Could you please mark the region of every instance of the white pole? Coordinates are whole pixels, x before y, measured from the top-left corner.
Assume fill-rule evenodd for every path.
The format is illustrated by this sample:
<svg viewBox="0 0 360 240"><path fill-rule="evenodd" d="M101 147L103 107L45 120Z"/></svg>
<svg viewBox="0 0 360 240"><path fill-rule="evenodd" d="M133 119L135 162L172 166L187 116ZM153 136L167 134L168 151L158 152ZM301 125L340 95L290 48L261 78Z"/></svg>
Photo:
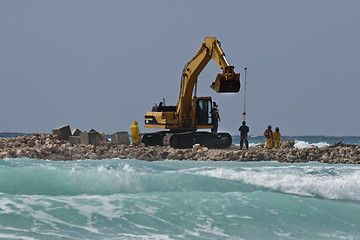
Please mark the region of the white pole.
<svg viewBox="0 0 360 240"><path fill-rule="evenodd" d="M245 72L245 76L244 89L244 106L243 119L245 122L246 116L246 79L247 71L247 67L244 68Z"/></svg>

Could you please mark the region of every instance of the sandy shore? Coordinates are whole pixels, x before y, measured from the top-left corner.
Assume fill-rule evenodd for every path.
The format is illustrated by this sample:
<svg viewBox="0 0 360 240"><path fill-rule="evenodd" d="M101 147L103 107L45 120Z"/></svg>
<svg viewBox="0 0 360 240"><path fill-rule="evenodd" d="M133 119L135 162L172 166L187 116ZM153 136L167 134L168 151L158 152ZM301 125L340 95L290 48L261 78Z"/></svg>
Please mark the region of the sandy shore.
<svg viewBox="0 0 360 240"><path fill-rule="evenodd" d="M0 138L0 158L30 158L56 160L72 160L93 159L95 160L117 158L124 159L136 159L150 161L154 161L166 159L177 160L218 161L268 161L291 162L289 163L315 161L332 164L339 163L356 164L360 163L360 145L346 145L341 143L330 146L326 146L319 148L315 146L310 148L299 149L295 148L293 141L283 141L280 149L266 149L263 144L258 144L247 151L240 150L238 146L233 145L227 149L211 149L203 148L183 149L175 149L169 146L165 147L161 146L147 147L143 146L121 145L116 145L109 142L102 142L98 145L71 145L68 141L60 140L55 135L34 134L13 138Z"/></svg>

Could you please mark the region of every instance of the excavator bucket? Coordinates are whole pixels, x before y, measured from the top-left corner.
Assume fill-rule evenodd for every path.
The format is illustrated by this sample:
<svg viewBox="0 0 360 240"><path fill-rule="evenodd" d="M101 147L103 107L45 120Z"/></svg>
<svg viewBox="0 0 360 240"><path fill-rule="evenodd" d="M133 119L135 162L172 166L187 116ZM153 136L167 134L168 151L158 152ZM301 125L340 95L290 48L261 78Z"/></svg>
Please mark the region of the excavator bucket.
<svg viewBox="0 0 360 240"><path fill-rule="evenodd" d="M228 66L223 69L223 73L217 75L215 82L214 81L210 87L219 93L224 93L239 92L240 88L240 74L234 72L234 66Z"/></svg>

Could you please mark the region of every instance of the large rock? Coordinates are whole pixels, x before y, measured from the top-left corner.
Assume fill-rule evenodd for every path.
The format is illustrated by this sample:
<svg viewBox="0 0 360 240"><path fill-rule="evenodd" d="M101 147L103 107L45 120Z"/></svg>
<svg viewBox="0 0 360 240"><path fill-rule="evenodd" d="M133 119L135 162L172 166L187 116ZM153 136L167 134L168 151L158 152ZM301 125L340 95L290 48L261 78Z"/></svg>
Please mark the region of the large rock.
<svg viewBox="0 0 360 240"><path fill-rule="evenodd" d="M72 135L71 132L70 127L69 125L65 125L67 126L60 127L56 129L52 129L53 135L57 135L61 140L68 140L71 135Z"/></svg>
<svg viewBox="0 0 360 240"><path fill-rule="evenodd" d="M293 140L290 140L286 141L282 141L281 144L281 148L293 148L294 146L294 141Z"/></svg>
<svg viewBox="0 0 360 240"><path fill-rule="evenodd" d="M100 134L96 131L92 129L90 131L86 132L81 132L80 135L80 143L86 145L90 144L94 145L98 145L100 140Z"/></svg>
<svg viewBox="0 0 360 240"><path fill-rule="evenodd" d="M117 132L111 135L111 142L115 144L130 144L130 141L128 132Z"/></svg>

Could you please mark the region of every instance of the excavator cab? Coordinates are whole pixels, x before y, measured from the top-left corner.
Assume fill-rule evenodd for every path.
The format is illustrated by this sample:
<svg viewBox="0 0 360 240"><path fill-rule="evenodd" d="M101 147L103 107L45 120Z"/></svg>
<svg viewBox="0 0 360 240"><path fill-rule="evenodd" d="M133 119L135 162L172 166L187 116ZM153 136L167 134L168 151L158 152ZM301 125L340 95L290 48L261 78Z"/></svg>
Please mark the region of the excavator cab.
<svg viewBox="0 0 360 240"><path fill-rule="evenodd" d="M223 69L223 73L217 75L215 82L214 81L210 87L214 90L219 93L226 93L239 92L240 88L240 74L234 72L234 66L228 66Z"/></svg>
<svg viewBox="0 0 360 240"><path fill-rule="evenodd" d="M197 99L196 113L197 119L197 125L207 125L207 126L212 124L212 102L210 98L206 98L205 97Z"/></svg>

